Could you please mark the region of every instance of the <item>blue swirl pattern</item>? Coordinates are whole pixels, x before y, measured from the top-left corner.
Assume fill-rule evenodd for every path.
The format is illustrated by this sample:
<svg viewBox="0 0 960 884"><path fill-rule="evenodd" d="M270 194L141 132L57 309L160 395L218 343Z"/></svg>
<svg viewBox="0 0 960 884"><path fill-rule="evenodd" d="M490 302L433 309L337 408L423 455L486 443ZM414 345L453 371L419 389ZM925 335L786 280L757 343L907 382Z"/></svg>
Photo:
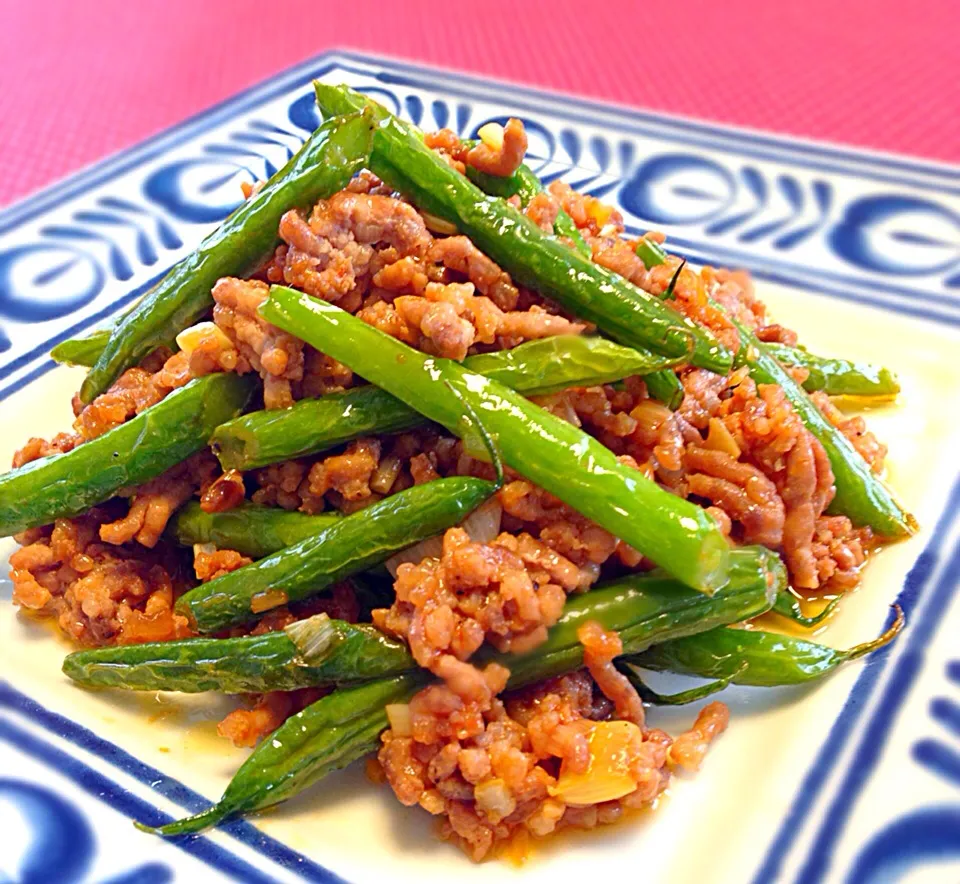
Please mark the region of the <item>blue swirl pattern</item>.
<svg viewBox="0 0 960 884"><path fill-rule="evenodd" d="M94 832L88 820L73 803L46 787L16 779L0 778L0 801L10 801L28 825L33 838L27 844L19 845L20 857L14 880L20 884L118 884L166 884L173 880L173 871L167 864L148 861L117 876L95 882L88 876L96 851ZM15 856L12 844L5 849L5 861Z"/></svg>

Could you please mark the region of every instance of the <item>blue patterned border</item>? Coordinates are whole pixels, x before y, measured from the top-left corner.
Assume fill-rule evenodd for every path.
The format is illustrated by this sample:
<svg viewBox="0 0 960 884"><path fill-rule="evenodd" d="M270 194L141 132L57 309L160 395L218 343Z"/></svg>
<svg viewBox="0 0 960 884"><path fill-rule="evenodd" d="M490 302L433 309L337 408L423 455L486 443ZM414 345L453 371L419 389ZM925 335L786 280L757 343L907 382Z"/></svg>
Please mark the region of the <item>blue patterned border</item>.
<svg viewBox="0 0 960 884"><path fill-rule="evenodd" d="M306 63L68 181L0 213L0 380L0 399L53 367L43 356L55 344L95 324L149 288L162 272L237 204L238 180L269 176L318 121L309 92L302 92L311 79L337 71L415 122L428 126L450 125L467 135L506 109L524 116L532 137L532 156L546 181L562 176L575 186L618 202L632 231L665 228L676 251L699 262L748 267L756 276L916 317L960 325L960 174L955 168L827 147L550 95L538 91L337 52Z"/></svg>
<svg viewBox="0 0 960 884"><path fill-rule="evenodd" d="M207 809L209 801L180 782L139 760L124 750L65 717L46 709L5 682L0 682L0 706L16 713L60 738L100 758L191 814ZM152 805L138 798L85 764L6 720L0 720L0 740L7 740L22 750L55 768L89 793L134 819L153 825L161 825L171 821L171 817ZM286 870L299 874L304 880L318 884L344 884L339 876L265 834L245 820L233 820L217 827ZM208 863L253 884L269 884L274 880L203 836L182 836L168 841Z"/></svg>
<svg viewBox="0 0 960 884"><path fill-rule="evenodd" d="M944 562L943 545L960 513L960 480L958 476L928 544L912 567L897 598L910 627L902 640L906 647L889 646L873 654L862 670L841 711L806 774L790 808L753 879L753 884L766 884L779 878L784 858L797 839L815 803L835 769L845 745L854 738L857 727L862 727L854 758L816 832L811 849L796 880L798 884L815 884L824 879L833 852L855 801L877 763L894 720L894 716L918 678L923 663L923 651L941 622L939 617L960 587L960 542L952 548ZM860 719L884 676L894 647L900 655L870 719L864 725ZM886 840L887 855L903 862L916 846L901 840ZM873 863L880 862L879 848L871 845ZM914 617L921 602L926 603L918 617ZM930 817L928 824L933 827L936 818ZM933 581L940 565L939 580Z"/></svg>

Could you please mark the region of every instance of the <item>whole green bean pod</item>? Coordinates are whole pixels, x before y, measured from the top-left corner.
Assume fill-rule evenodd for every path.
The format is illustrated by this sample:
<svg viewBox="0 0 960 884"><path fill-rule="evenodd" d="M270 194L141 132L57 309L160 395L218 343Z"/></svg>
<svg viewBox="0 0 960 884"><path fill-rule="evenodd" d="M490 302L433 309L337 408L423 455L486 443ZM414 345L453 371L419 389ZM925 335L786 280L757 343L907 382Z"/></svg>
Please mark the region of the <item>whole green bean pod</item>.
<svg viewBox="0 0 960 884"><path fill-rule="evenodd" d="M467 403L482 416L484 428L495 438L504 461L515 470L652 559L684 583L709 594L725 583L730 546L708 512L669 493L634 469L620 463L614 454L586 433L529 402L505 386L449 360L426 356L332 305L277 285L259 309L263 318L341 362L465 440L465 448L484 457L474 440L475 427L462 403Z"/></svg>
<svg viewBox="0 0 960 884"><path fill-rule="evenodd" d="M212 632L253 620L269 609L314 595L341 579L380 563L399 551L457 524L497 489L493 483L470 477L452 477L433 481L401 491L337 521L318 533L271 555L190 590L177 600L176 610L187 616L200 632Z"/></svg>
<svg viewBox="0 0 960 884"><path fill-rule="evenodd" d="M664 575L639 575L570 599L560 620L550 631L547 642L523 656L496 654L481 655L477 662L497 660L512 669L508 687L514 688L580 668L584 653L575 633L584 622L596 619L606 627L618 630L627 651L703 628L705 623L729 622L752 617L770 608L775 591L785 583L784 567L776 555L759 547L737 550L731 583L711 599L685 588ZM388 726L385 705L404 702L427 681L426 673L416 672L336 691L290 718L256 749L234 777L220 801L205 812L151 831L167 836L196 832L235 814L261 809L288 799L336 769L377 749L380 733Z"/></svg>
<svg viewBox="0 0 960 884"><path fill-rule="evenodd" d="M891 492L842 433L826 418L816 405L751 331L733 319L739 331L742 344L737 357L738 364L747 366L750 376L757 384L778 384L805 425L822 444L830 461L835 481L836 493L828 511L849 516L856 526L868 525L881 537L894 538L914 533L917 528L916 520L900 506Z"/></svg>
<svg viewBox="0 0 960 884"><path fill-rule="evenodd" d="M404 643L392 640L370 625L351 624L319 614L293 624L286 630L234 638L199 638L125 646L115 646L74 652L65 658L62 671L74 681L85 686L122 688L127 690L244 693L283 691L333 684L347 684L395 675L418 668ZM290 635L291 626L303 631L309 629L310 653L309 659Z"/></svg>
<svg viewBox="0 0 960 884"><path fill-rule="evenodd" d="M715 679L723 679L739 685L768 686L795 685L818 679L833 671L841 664L861 657L888 644L900 631L905 620L898 606L893 624L879 637L846 650L837 650L802 638L757 630L721 627L691 636L660 643L640 654L622 657L623 662L643 668Z"/></svg>
<svg viewBox="0 0 960 884"><path fill-rule="evenodd" d="M278 226L281 216L292 207L307 206L342 189L367 162L371 145L372 123L369 114L329 120L310 136L292 159L226 219L218 229L204 239L197 249L173 268L121 321L82 384L80 398L86 403L105 390L125 370L199 318L212 307L211 288L221 276L249 274L269 256L278 241Z"/></svg>
<svg viewBox="0 0 960 884"><path fill-rule="evenodd" d="M520 197L521 205L525 208L533 198L544 190L542 183L536 174L527 165L522 164L514 175L505 177L495 176L481 172L471 166L467 166L466 172L469 179L488 195L497 196L505 199L515 195ZM590 258L591 250L570 215L561 207L554 222L554 233L569 240L574 248L585 257Z"/></svg>
<svg viewBox="0 0 960 884"><path fill-rule="evenodd" d="M316 702L290 718L254 751L236 773L219 802L200 814L157 828L136 824L140 829L169 837L196 832L217 824L228 816L255 811L287 800L334 771L340 769L377 748L380 733L389 726L385 706L406 701L429 680L426 673L414 672L340 689Z"/></svg>
<svg viewBox="0 0 960 884"><path fill-rule="evenodd" d="M488 196L424 145L417 131L359 93L344 86L337 87L315 82L318 105L325 115L345 113L371 107L378 121L370 160L371 170L425 211L447 221L468 236L476 246L524 286L542 292L577 315L589 320L608 336L625 345L643 347L673 357L688 358L694 365L723 373L729 371L732 355L706 330L677 312L658 298L634 286L624 278L600 266L543 231L529 219L502 200Z"/></svg>
<svg viewBox="0 0 960 884"><path fill-rule="evenodd" d="M252 380L233 374L213 374L192 381L125 423L65 453L52 455L31 462L0 476L0 536L9 536L29 528L49 524L56 519L75 516L112 497L122 488L139 485L157 476L204 448L215 426L241 413L253 390Z"/></svg>
<svg viewBox="0 0 960 884"><path fill-rule="evenodd" d="M256 560L314 535L340 521L344 517L337 510L313 515L245 502L230 510L210 513L204 512L199 503L194 501L183 506L175 515L169 524L168 531L179 544L186 546L211 543L220 549L231 549Z"/></svg>
<svg viewBox="0 0 960 884"><path fill-rule="evenodd" d="M359 436L393 433L419 426L426 422L421 414L377 386L365 386L313 399L303 399L289 408L251 412L219 427L210 442L224 469L247 470L325 450ZM637 374L647 376L671 363L664 357L625 347L598 337L555 336L522 344L512 349L467 357L463 364L474 371L497 380L525 395L541 395L574 386L602 384Z"/></svg>
<svg viewBox="0 0 960 884"><path fill-rule="evenodd" d="M79 651L67 656L62 669L73 680L87 686L190 692L215 690L230 693L263 692L360 681L390 676L417 668L405 645L388 638L371 626L346 624L321 614L292 624L283 631L228 639L201 638ZM778 556L760 547L744 547L731 552L730 581L711 598L685 587L661 572L627 576L571 597L545 643L523 656L484 651L477 659L481 662L499 662L511 669L511 687L582 666L582 649L576 630L586 621L595 620L620 634L625 653L637 653L654 642L755 617L769 608L775 593L785 587L786 573Z"/></svg>
<svg viewBox="0 0 960 884"><path fill-rule="evenodd" d="M821 391L832 396L893 397L899 393L900 387L895 374L887 368L848 360L817 356L802 348L767 342L766 349L781 365L803 367L810 373L802 385L807 392Z"/></svg>

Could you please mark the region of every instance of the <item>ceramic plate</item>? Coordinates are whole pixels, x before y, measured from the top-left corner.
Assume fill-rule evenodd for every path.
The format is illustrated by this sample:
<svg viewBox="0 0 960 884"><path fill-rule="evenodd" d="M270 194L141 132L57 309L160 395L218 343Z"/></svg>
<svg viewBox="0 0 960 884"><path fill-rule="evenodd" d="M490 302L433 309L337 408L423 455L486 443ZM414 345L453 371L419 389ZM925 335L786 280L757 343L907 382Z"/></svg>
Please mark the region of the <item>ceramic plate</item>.
<svg viewBox="0 0 960 884"><path fill-rule="evenodd" d="M821 638L840 647L871 637L884 626L897 599L909 624L895 645L809 691L727 690L733 723L697 777L677 782L656 812L599 833L563 837L539 847L520 869L500 861L474 866L453 847L434 840L428 814L406 809L352 768L279 809L190 839L167 843L132 829L130 817L158 821L196 811L217 797L245 755L214 735L224 705L209 698L85 692L69 685L58 669L67 647L51 630L14 613L7 580L0 581L0 859L0 880L45 882L344 881L447 882L578 880L624 869L648 882L798 882L959 881L960 875L960 629L957 452L960 441L957 353L960 348L960 170L586 102L338 51L307 63L0 213L0 459L5 463L29 435L49 436L71 424L70 397L81 376L48 360L50 346L99 323L145 291L237 205L242 180L262 179L281 166L318 121L309 84L313 77L355 85L419 125L473 134L486 121L516 115L526 121L536 171L618 204L631 231L666 230L673 248L698 263L748 267L776 319L797 329L812 350L888 364L904 383L899 403L870 413L871 426L890 447L889 480L924 527L918 536L882 552ZM650 715L670 731L690 723L691 711L684 709ZM0 540L1 561L15 546Z"/></svg>

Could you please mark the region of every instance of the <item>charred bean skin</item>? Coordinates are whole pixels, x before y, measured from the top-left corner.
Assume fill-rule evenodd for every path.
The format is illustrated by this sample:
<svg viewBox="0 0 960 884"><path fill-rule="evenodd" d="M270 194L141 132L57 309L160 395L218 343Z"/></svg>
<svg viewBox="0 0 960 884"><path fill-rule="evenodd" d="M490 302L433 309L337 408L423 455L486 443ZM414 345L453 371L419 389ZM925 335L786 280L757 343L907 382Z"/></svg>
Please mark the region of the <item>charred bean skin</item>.
<svg viewBox="0 0 960 884"><path fill-rule="evenodd" d="M625 345L643 347L671 357L683 357L700 367L724 373L730 369L732 355L707 331L656 298L542 231L532 221L499 198L488 196L423 144L420 133L359 93L344 86L336 87L314 82L318 103L324 115L354 112L370 107L377 120L370 163L372 171L426 212L446 220L470 238L477 247L511 275L515 282L546 294L578 316L595 324L604 334Z"/></svg>
<svg viewBox="0 0 960 884"><path fill-rule="evenodd" d="M121 488L139 485L159 475L204 448L215 427L242 412L253 391L253 380L233 374L212 374L192 381L125 423L67 452L38 459L0 476L0 536L9 536L29 528L48 524L59 518L73 517L110 498Z"/></svg>
<svg viewBox="0 0 960 884"><path fill-rule="evenodd" d="M528 401L505 386L449 360L426 356L329 303L316 301L289 288L273 286L269 297L259 308L262 317L341 362L462 438L469 453L486 457L477 440L477 428L469 412L479 414L483 429L494 438L504 463L634 547L689 586L710 594L725 583L730 545L710 515L700 507L668 493L638 471L620 463L614 454L586 433Z"/></svg>
<svg viewBox="0 0 960 884"><path fill-rule="evenodd" d="M149 691L252 693L283 691L334 684L339 685L387 677L417 669L405 644L390 639L371 626L327 619L327 626L335 633L328 656L313 663L306 662L296 644L282 631L253 636L221 639L206 637L129 646L117 646L74 652L65 658L62 671L74 681L84 686Z"/></svg>
<svg viewBox="0 0 960 884"><path fill-rule="evenodd" d="M352 115L327 121L312 134L292 159L226 219L193 253L181 261L132 309L106 337L104 348L87 374L79 393L86 404L109 387L124 370L136 364L158 346L171 342L179 331L201 318L212 307L211 289L222 276L243 276L255 270L269 256L278 241L278 224L283 213L294 207L306 207L342 189L357 172L366 165L370 151L373 124L369 114ZM71 347L60 347L61 356L71 353ZM82 358L87 351L87 343L80 352ZM79 344L72 346L75 357Z"/></svg>
<svg viewBox="0 0 960 884"><path fill-rule="evenodd" d="M370 385L295 403L291 408L254 411L218 427L210 442L224 469L248 470L297 457L317 453L361 436L394 433L420 426L426 422L418 412L384 390ZM542 395L570 387L603 384L630 376L659 372L671 363L669 359L614 343L598 337L558 336L525 343L508 350L467 357L464 365L525 395Z"/></svg>

